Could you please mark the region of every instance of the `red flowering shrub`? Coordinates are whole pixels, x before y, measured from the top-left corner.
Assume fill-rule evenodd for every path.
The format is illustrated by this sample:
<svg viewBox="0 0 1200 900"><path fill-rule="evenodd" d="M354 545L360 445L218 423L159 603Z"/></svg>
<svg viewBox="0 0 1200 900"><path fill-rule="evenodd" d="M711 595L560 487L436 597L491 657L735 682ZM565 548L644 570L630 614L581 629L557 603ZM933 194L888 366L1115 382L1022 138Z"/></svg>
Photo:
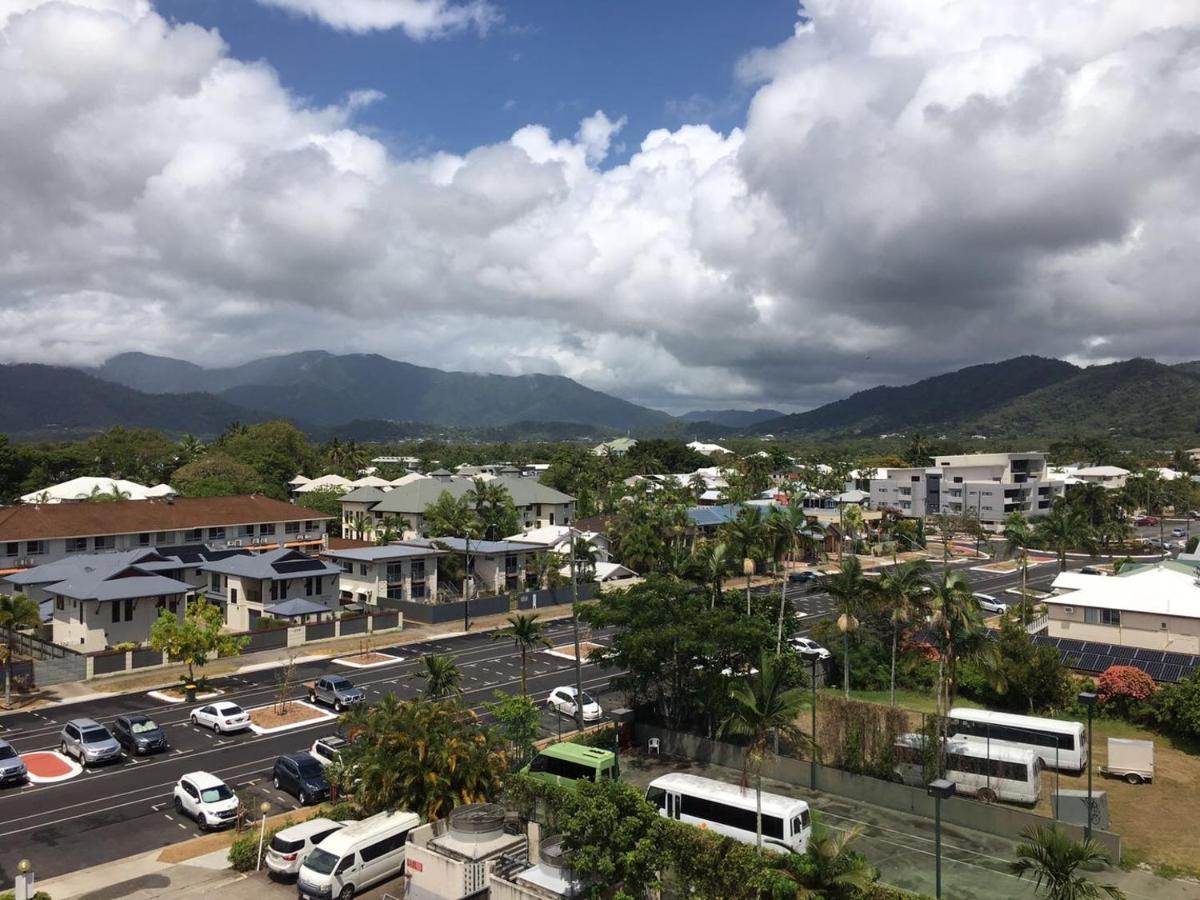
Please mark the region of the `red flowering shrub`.
<svg viewBox="0 0 1200 900"><path fill-rule="evenodd" d="M1097 692L1100 702L1111 711L1123 717L1128 716L1132 707L1149 698L1156 689L1156 684L1146 672L1133 666L1111 666L1100 675L1097 684Z"/></svg>

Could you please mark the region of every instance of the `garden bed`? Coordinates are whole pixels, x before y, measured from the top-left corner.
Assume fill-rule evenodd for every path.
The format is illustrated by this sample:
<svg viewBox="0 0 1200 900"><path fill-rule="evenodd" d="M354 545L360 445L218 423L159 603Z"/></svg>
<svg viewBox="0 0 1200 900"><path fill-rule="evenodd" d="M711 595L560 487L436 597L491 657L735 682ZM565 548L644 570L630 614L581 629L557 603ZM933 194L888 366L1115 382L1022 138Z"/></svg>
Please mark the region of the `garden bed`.
<svg viewBox="0 0 1200 900"><path fill-rule="evenodd" d="M172 687L149 691L148 696L160 701L170 703L181 703L186 702L186 696L182 688ZM224 692L219 689L211 688L203 692L198 692L195 696L195 701L204 701L220 697Z"/></svg>
<svg viewBox="0 0 1200 900"><path fill-rule="evenodd" d="M302 727L318 722L334 720L338 717L333 713L314 705L298 700L291 700L286 705L286 711L280 713L274 704L249 710L251 730L258 734L269 734Z"/></svg>
<svg viewBox="0 0 1200 900"><path fill-rule="evenodd" d="M366 652L336 658L332 661L336 664L354 668L370 668L404 661L402 657L375 652Z"/></svg>
<svg viewBox="0 0 1200 900"><path fill-rule="evenodd" d="M544 652L549 655L567 659L575 661L576 657L573 643L569 643L552 647ZM606 647L587 641L581 641L580 646L580 651L584 662L587 662L589 655L594 651L599 651L606 650Z"/></svg>

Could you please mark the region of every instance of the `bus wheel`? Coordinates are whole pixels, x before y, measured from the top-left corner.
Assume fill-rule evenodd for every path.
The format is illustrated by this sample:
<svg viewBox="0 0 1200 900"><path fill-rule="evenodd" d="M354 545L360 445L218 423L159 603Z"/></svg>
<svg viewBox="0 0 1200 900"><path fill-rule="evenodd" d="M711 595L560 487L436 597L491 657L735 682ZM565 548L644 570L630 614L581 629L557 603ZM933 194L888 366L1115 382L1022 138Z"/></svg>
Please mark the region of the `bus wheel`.
<svg viewBox="0 0 1200 900"><path fill-rule="evenodd" d="M984 788L979 790L976 796L979 801L986 803L992 803L996 801L996 795L994 791L988 788Z"/></svg>

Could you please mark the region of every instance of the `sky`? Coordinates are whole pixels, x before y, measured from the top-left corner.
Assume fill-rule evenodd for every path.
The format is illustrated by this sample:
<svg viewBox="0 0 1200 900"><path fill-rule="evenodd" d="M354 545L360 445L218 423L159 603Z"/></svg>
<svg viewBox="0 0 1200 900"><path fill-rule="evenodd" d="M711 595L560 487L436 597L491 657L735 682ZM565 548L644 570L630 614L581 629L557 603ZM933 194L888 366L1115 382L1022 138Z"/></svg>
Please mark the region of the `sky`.
<svg viewBox="0 0 1200 900"><path fill-rule="evenodd" d="M129 349L219 366L302 349L373 353L450 370L563 374L595 388L671 412L720 407L805 409L879 383L899 384L963 366L1034 352L1090 365L1135 356L1193 360L1200 317L1200 5L1192 0L813 0L809 2L461 0L0 0L0 360L87 366Z"/></svg>

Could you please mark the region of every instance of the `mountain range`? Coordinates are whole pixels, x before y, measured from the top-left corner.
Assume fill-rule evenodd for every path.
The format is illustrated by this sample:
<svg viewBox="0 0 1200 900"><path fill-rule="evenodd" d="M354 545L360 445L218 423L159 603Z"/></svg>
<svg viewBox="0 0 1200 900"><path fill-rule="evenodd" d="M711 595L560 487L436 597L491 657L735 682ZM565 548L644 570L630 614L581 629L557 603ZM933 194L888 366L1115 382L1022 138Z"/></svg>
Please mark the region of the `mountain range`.
<svg viewBox="0 0 1200 900"><path fill-rule="evenodd" d="M1200 440L1200 361L1167 365L1146 358L1082 368L1060 360L1031 356L972 366L902 386L877 386L803 413L783 415L776 410L699 410L676 417L585 387L565 377L542 375L506 376L441 371L372 355L340 355L314 351L267 358L229 368L204 368L182 360L127 352L89 370L32 364L0 365L1 429L15 439L32 440L78 437L116 425L156 428L173 434L215 435L233 420L248 423L286 417L318 440L337 435L362 441L433 437L486 440L590 440L614 434L717 439L735 434L839 440L918 430L1030 440L1073 432L1100 431L1141 438Z"/></svg>

